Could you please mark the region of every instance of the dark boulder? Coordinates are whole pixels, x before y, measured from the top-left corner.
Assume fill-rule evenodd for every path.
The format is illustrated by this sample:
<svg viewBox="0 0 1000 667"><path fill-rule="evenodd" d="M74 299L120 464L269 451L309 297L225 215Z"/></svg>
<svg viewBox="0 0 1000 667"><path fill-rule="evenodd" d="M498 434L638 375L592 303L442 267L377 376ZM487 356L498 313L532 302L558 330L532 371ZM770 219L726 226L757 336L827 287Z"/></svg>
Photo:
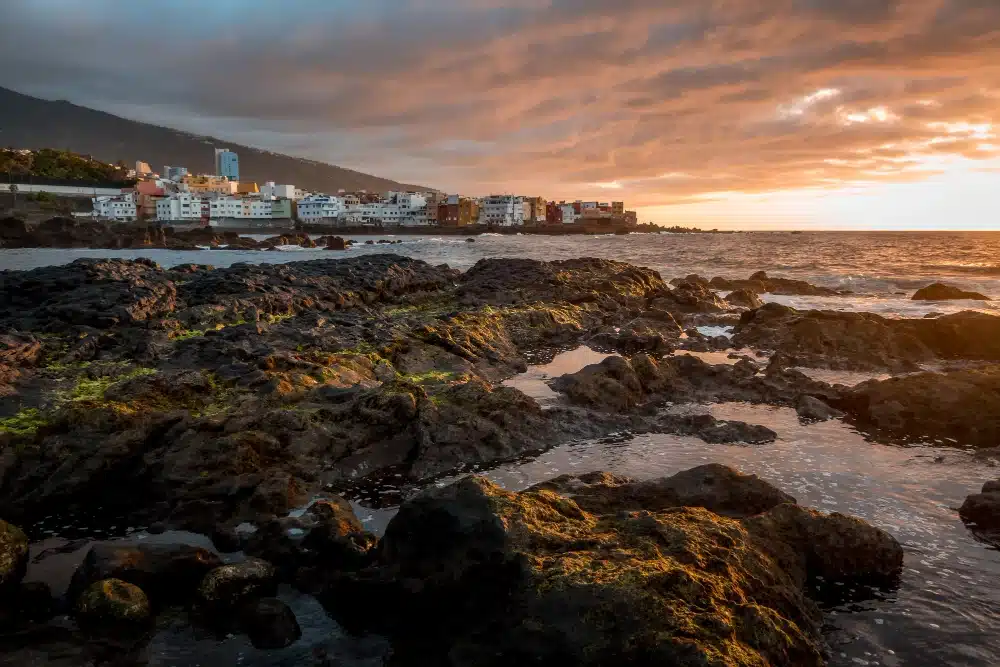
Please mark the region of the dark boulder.
<svg viewBox="0 0 1000 667"><path fill-rule="evenodd" d="M26 573L29 555L29 542L27 536L17 527L0 519L0 601L15 592Z"/></svg>
<svg viewBox="0 0 1000 667"><path fill-rule="evenodd" d="M325 245L328 250L347 250L349 243L339 236L330 236L326 238L326 243Z"/></svg>
<svg viewBox="0 0 1000 667"><path fill-rule="evenodd" d="M80 626L86 630L101 634L130 634L144 631L152 621L150 605L145 593L138 586L116 579L106 579L92 584L80 594L75 606L75 616Z"/></svg>
<svg viewBox="0 0 1000 667"><path fill-rule="evenodd" d="M722 290L748 290L758 294L767 293L779 295L828 296L836 296L847 293L824 287L814 285L805 281L782 278L773 278L763 271L759 271L750 276L748 280L732 280L719 277L714 278L708 283L713 289Z"/></svg>
<svg viewBox="0 0 1000 667"><path fill-rule="evenodd" d="M842 417L844 413L831 407L821 400L813 396L803 395L796 404L796 410L799 417L806 421L825 421L836 418Z"/></svg>
<svg viewBox="0 0 1000 667"><path fill-rule="evenodd" d="M377 568L336 585L324 599L330 607L344 606L371 613L371 623L394 638L400 664L459 656L464 664L486 665L535 664L575 665L754 664L795 667L823 664L819 609L803 595L809 577L853 578L898 573L903 552L890 536L854 518L818 514L786 503L762 514L739 521L696 507L637 509L631 485L605 475L587 476L603 486L600 512L586 510L576 501L545 488L510 494L481 477L470 477L407 501L387 528ZM383 595L376 607L363 595ZM614 488L622 489L622 502L614 502Z"/></svg>
<svg viewBox="0 0 1000 667"><path fill-rule="evenodd" d="M800 311L774 303L769 303L758 309L744 313L734 331L733 346L773 350L780 353L786 364L852 370L887 369L914 370L917 363L932 360L935 354L913 333L879 316L868 313L854 313L835 311Z"/></svg>
<svg viewBox="0 0 1000 667"><path fill-rule="evenodd" d="M903 548L891 535L857 518L837 513L826 514L791 504L783 504L766 513L745 519L744 526L763 541L767 549L776 555L790 573L800 580L819 578L829 581L891 581L901 572L904 556Z"/></svg>
<svg viewBox="0 0 1000 667"><path fill-rule="evenodd" d="M253 557L239 563L220 566L209 572L200 583L197 593L199 606L206 612L225 614L233 612L245 603L264 597L273 597L276 591L277 579L275 568L268 562Z"/></svg>
<svg viewBox="0 0 1000 667"><path fill-rule="evenodd" d="M980 293L971 291L965 291L959 288L941 283L934 283L917 291L912 298L912 300L919 301L969 300L975 300L990 301L990 298Z"/></svg>
<svg viewBox="0 0 1000 667"><path fill-rule="evenodd" d="M670 477L641 481L600 472L579 476L565 475L531 487L531 490L547 490L571 498L585 511L597 514L606 514L616 511L660 511L675 507L702 507L720 515L738 518L759 514L785 503L796 503L794 498L755 475L747 475L722 464L708 464L677 473Z"/></svg>
<svg viewBox="0 0 1000 667"><path fill-rule="evenodd" d="M576 373L562 376L553 380L551 384L555 390L565 394L574 402L591 407L618 412L627 411L639 405L644 397L644 389L640 379L628 361L620 356L612 356L599 363L588 366Z"/></svg>
<svg viewBox="0 0 1000 667"><path fill-rule="evenodd" d="M275 598L262 598L247 604L241 613L241 623L243 631L248 635L254 647L263 650L274 650L288 647L300 638L302 633L294 613L284 602Z"/></svg>
<svg viewBox="0 0 1000 667"><path fill-rule="evenodd" d="M704 279L696 280L685 279L675 285L673 290L664 290L652 297L649 307L674 313L688 314L697 313L717 313L727 310L727 304L712 290Z"/></svg>
<svg viewBox="0 0 1000 667"><path fill-rule="evenodd" d="M974 532L988 542L1000 547L1000 480L985 482L980 493L968 496L959 510L960 517Z"/></svg>
<svg viewBox="0 0 1000 667"><path fill-rule="evenodd" d="M136 545L118 545L114 543L98 543L91 547L81 564L74 573L68 592L69 599L74 599L95 582L108 579L120 580L140 587L156 606L188 601L192 598L197 587L208 573L223 564L218 555L203 548L180 544L141 543Z"/></svg>
<svg viewBox="0 0 1000 667"><path fill-rule="evenodd" d="M746 289L739 289L733 291L725 297L726 302L732 306L751 309L759 308L764 304L756 292Z"/></svg>
<svg viewBox="0 0 1000 667"><path fill-rule="evenodd" d="M886 435L907 439L939 440L947 438L959 444L979 448L995 447L1000 438L1000 366L993 365L984 368L935 373L924 373L862 383L848 392L837 406L850 414L858 425Z"/></svg>

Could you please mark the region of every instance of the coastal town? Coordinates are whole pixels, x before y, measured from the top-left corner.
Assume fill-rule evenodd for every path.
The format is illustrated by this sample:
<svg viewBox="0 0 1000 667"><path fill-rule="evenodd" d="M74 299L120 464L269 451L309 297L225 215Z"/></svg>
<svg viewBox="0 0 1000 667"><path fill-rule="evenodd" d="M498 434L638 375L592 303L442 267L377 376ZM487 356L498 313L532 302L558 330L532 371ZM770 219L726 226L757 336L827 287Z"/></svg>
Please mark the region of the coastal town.
<svg viewBox="0 0 1000 667"><path fill-rule="evenodd" d="M446 227L455 228L478 226L500 228L603 224L617 229L638 225L637 212L625 210L624 201L548 201L542 197L511 194L496 194L479 198L433 191L372 193L365 191L328 193L307 191L292 184L260 183L240 179L238 154L227 149L215 149L215 174L192 174L183 166L164 166L158 174L146 162L138 161L126 176L135 183L119 193L94 196L91 217L100 220L122 222L152 222L190 228L201 226L240 229L290 228L294 225L337 228L373 227L404 228Z"/></svg>

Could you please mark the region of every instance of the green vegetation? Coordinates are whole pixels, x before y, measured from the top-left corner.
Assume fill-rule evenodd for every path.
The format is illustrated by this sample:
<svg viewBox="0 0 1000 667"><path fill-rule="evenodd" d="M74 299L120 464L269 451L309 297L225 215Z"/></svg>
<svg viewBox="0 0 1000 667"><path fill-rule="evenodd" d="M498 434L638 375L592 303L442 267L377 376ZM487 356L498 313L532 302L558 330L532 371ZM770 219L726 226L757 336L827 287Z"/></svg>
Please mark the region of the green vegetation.
<svg viewBox="0 0 1000 667"><path fill-rule="evenodd" d="M4 433L20 437L30 436L35 434L39 428L48 422L43 415L38 409L32 408L20 410L16 415L4 419L0 419L0 433Z"/></svg>
<svg viewBox="0 0 1000 667"><path fill-rule="evenodd" d="M170 337L174 341L178 342L204 336L206 332L211 330L220 331L226 328L245 324L248 322L242 318L233 322L227 323L220 323L208 326L206 329L179 329L171 332Z"/></svg>
<svg viewBox="0 0 1000 667"><path fill-rule="evenodd" d="M75 387L63 395L63 399L74 402L89 401L103 401L107 389L112 385L140 377L156 374L156 369L139 367L123 375L117 376L105 376L93 378L80 378Z"/></svg>
<svg viewBox="0 0 1000 667"><path fill-rule="evenodd" d="M79 180L126 184L130 182L126 177L127 170L124 164L113 165L99 161L88 156L79 155L71 152L51 149L42 149L34 151L20 151L12 149L0 149L0 179L23 177L34 177L40 179Z"/></svg>
<svg viewBox="0 0 1000 667"><path fill-rule="evenodd" d="M171 334L171 339L178 342L198 337L204 336L206 330L192 329L190 330L180 330L176 331Z"/></svg>
<svg viewBox="0 0 1000 667"><path fill-rule="evenodd" d="M417 374L398 374L398 377L402 380L411 382L417 384L439 384L456 382L468 376L464 373L450 372L435 370Z"/></svg>

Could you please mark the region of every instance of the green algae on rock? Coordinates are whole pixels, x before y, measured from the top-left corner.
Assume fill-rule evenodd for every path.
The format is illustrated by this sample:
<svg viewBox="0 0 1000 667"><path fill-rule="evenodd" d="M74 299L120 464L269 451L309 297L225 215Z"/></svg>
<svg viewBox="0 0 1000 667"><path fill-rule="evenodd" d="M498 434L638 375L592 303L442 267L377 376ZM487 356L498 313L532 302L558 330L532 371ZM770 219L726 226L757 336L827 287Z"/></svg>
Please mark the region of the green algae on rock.
<svg viewBox="0 0 1000 667"><path fill-rule="evenodd" d="M94 583L84 590L76 602L75 611L78 623L86 629L102 633L133 632L140 632L151 622L151 609L146 595L138 586L116 579L105 579Z"/></svg>
<svg viewBox="0 0 1000 667"><path fill-rule="evenodd" d="M579 503L544 487L517 493L507 492L482 477L469 477L406 501L387 528L377 566L332 583L324 600L338 614L346 604L372 626L395 637L400 664L416 664L435 655L446 655L457 665L553 664L560 665L693 665L798 667L824 664L819 608L804 595L805 583L813 576L853 578L896 574L902 565L902 550L892 537L853 518L818 514L789 503L781 492L761 493L766 483L714 470L708 474L730 492L701 500L707 505L723 504L735 515L739 496L751 491L765 501L747 509L768 509L758 516L726 517L703 507L676 507L671 484L660 485L664 497L656 498L656 484L631 482L599 473L575 483L564 477L554 487L573 488L594 502ZM687 485L709 484L697 468ZM365 595L377 592L380 599L366 601Z"/></svg>
<svg viewBox="0 0 1000 667"><path fill-rule="evenodd" d="M0 595L6 595L18 586L25 575L28 563L29 551L29 545L28 538L20 528L0 519Z"/></svg>

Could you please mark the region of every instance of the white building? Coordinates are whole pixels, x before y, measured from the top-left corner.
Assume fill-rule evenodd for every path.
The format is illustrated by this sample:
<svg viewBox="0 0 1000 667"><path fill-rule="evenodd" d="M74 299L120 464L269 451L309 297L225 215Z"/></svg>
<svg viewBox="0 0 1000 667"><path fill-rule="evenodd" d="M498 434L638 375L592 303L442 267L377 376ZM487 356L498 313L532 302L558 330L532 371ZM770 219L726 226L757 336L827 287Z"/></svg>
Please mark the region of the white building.
<svg viewBox="0 0 1000 667"><path fill-rule="evenodd" d="M565 224L572 224L576 222L579 217L575 210L574 206L571 204L565 204L560 206L562 213L562 222Z"/></svg>
<svg viewBox="0 0 1000 667"><path fill-rule="evenodd" d="M260 195L264 200L275 198L296 199L297 188L293 185L278 185L273 181L269 181L264 183L260 188Z"/></svg>
<svg viewBox="0 0 1000 667"><path fill-rule="evenodd" d="M117 196L105 196L93 198L93 205L94 209L93 214L95 218L127 222L131 222L137 220L138 212L134 194L125 194Z"/></svg>
<svg viewBox="0 0 1000 667"><path fill-rule="evenodd" d="M184 167L177 167L166 165L163 168L163 177L167 180L176 182L180 182L188 173L188 169Z"/></svg>
<svg viewBox="0 0 1000 667"><path fill-rule="evenodd" d="M479 223L497 226L514 226L523 225L526 217L526 210L530 210L530 204L526 207L526 200L523 196L503 195L493 195L485 198L481 201Z"/></svg>
<svg viewBox="0 0 1000 667"><path fill-rule="evenodd" d="M219 197L210 201L209 209L211 220L232 219L244 219L248 220L263 219L271 219L273 215L274 200L269 199L230 197Z"/></svg>
<svg viewBox="0 0 1000 667"><path fill-rule="evenodd" d="M212 198L188 193L180 193L158 200L156 204L157 220L164 221L185 221L208 220L211 214L211 206Z"/></svg>
<svg viewBox="0 0 1000 667"><path fill-rule="evenodd" d="M332 224L338 221L347 210L344 200L340 197L325 195L311 195L298 201L298 217L303 222L318 224Z"/></svg>
<svg viewBox="0 0 1000 667"><path fill-rule="evenodd" d="M419 193L399 192L388 192L386 198L386 202L398 205L404 209L417 209L427 205L427 196Z"/></svg>

